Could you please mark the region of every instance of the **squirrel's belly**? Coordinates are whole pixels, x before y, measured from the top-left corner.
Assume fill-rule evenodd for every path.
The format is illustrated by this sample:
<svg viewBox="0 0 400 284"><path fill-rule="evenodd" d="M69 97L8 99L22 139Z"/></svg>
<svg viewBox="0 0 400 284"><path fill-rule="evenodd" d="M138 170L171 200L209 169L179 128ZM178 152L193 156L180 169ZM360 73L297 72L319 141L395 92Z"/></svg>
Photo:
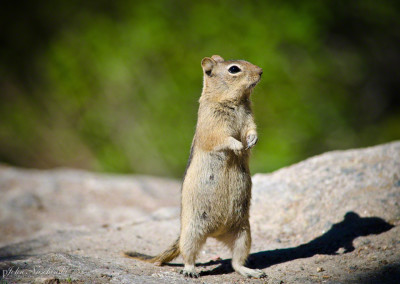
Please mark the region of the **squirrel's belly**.
<svg viewBox="0 0 400 284"><path fill-rule="evenodd" d="M184 181L182 193L182 207L183 211L188 210L191 219L196 219L205 226L213 226L207 229L211 231L218 230L221 226L225 227L230 226L240 220L248 213L251 195L251 178L246 166L243 166L242 161L231 153L221 152L210 152L193 158Z"/></svg>

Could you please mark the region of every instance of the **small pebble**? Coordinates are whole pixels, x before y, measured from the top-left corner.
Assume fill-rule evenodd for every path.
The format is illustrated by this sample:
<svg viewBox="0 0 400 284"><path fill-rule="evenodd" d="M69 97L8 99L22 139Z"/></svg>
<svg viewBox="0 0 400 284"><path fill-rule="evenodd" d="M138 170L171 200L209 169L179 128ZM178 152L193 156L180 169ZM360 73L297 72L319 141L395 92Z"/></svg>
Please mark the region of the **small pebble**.
<svg viewBox="0 0 400 284"><path fill-rule="evenodd" d="M321 272L326 271L321 267L317 267L317 272Z"/></svg>

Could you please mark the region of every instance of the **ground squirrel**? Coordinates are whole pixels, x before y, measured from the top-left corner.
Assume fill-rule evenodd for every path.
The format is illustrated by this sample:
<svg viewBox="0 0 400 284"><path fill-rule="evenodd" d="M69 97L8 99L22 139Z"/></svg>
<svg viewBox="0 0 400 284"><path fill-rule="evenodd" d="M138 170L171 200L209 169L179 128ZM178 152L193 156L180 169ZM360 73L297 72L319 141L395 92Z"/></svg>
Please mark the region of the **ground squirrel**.
<svg viewBox="0 0 400 284"><path fill-rule="evenodd" d="M263 271L248 268L244 266L251 246L251 235L249 221L249 211L251 195L251 178L249 168L249 154L251 148L256 144L258 139L249 97L253 89L260 80L262 73L262 69L246 61L240 60L225 61L222 57L215 55L210 58L206 57L201 62L204 73L203 89L199 102L198 121L182 186L181 209L181 228L180 237L164 252L154 257L135 252L125 252L126 256L159 264L169 262L181 254L184 260L184 268L180 273L190 277L198 277L195 267L196 256L208 237L213 237L227 245L233 251L232 266L241 275L258 278L267 276Z"/></svg>

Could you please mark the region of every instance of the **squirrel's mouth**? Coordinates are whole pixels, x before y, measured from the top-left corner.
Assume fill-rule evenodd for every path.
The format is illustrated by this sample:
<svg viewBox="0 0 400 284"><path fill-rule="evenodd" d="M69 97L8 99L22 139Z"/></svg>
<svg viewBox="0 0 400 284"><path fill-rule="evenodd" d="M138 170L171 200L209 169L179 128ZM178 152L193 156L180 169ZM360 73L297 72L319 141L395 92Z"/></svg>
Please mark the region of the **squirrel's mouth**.
<svg viewBox="0 0 400 284"><path fill-rule="evenodd" d="M253 83L250 85L249 84L249 89L253 89L259 82L261 80L261 76L257 79L259 80L257 80Z"/></svg>
<svg viewBox="0 0 400 284"><path fill-rule="evenodd" d="M252 83L249 87L249 88L253 88L257 85L258 81L254 83Z"/></svg>

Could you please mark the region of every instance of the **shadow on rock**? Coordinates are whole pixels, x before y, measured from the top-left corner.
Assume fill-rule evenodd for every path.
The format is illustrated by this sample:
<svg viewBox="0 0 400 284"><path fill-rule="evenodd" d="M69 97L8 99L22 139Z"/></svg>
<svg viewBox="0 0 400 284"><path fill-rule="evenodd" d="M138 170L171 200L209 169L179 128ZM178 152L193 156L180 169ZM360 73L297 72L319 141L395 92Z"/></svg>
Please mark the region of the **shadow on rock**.
<svg viewBox="0 0 400 284"><path fill-rule="evenodd" d="M396 284L400 283L400 260L399 262L388 265L379 269L379 270L371 272L365 274L360 276L357 282L361 284L373 284L377 283L382 284Z"/></svg>
<svg viewBox="0 0 400 284"><path fill-rule="evenodd" d="M28 258L32 256L39 255L44 253L51 243L62 242L69 240L76 237L88 234L87 232L75 231L65 231L59 230L55 233L41 236L33 239L12 244L0 247L0 264L5 261L20 260Z"/></svg>
<svg viewBox="0 0 400 284"><path fill-rule="evenodd" d="M342 222L334 224L326 233L307 243L297 247L267 251L263 251L251 254L248 261L249 267L254 268L263 269L273 265L301 258L306 258L311 257L317 254L335 255L340 248L344 248L344 254L354 250L353 241L358 237L374 234L379 234L389 230L394 227L382 219L377 217L360 217L357 213L351 212L347 212ZM223 260L219 262L222 266L202 273L206 275L212 275L228 273L233 270L227 267L228 260ZM215 264L215 262L201 264L204 266Z"/></svg>
<svg viewBox="0 0 400 284"><path fill-rule="evenodd" d="M394 227L382 219L377 217L360 217L357 213L351 212L347 212L343 221L332 226L329 231L306 244L301 245L297 247L284 249L279 249L271 251L264 251L256 253L250 255L250 263L252 267L261 268L265 268L277 264L301 258L311 257L317 254L335 255L340 248L344 248L344 254L354 250L353 241L358 237L374 234L379 234L389 230Z"/></svg>

